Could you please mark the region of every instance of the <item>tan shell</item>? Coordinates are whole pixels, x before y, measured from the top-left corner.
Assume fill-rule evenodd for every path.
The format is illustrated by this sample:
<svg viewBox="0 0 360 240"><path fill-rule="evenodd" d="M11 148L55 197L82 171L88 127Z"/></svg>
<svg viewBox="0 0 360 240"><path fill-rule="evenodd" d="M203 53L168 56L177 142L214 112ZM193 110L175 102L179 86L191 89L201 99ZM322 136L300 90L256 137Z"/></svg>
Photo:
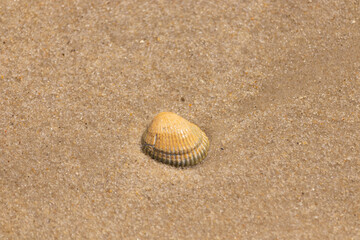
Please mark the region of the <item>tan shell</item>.
<svg viewBox="0 0 360 240"><path fill-rule="evenodd" d="M209 141L206 135L199 127L174 113L168 112L162 112L154 118L142 137L142 148L145 153L158 161L175 166L182 166L182 167L195 165L200 162L206 157L209 146Z"/></svg>

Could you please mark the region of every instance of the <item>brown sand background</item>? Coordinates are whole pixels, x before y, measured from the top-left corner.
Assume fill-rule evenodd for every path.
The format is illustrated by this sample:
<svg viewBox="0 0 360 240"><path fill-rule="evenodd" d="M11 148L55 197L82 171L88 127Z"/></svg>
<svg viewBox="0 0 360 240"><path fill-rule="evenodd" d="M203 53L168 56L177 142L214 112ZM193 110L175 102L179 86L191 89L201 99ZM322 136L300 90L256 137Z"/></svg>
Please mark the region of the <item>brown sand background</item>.
<svg viewBox="0 0 360 240"><path fill-rule="evenodd" d="M208 1L69 1L19 1L1 0L0 8L0 239L360 239L360 1ZM154 161L140 151L140 137L150 120L160 111L173 111L199 125L211 139L209 155L203 163L193 168L177 169Z"/></svg>

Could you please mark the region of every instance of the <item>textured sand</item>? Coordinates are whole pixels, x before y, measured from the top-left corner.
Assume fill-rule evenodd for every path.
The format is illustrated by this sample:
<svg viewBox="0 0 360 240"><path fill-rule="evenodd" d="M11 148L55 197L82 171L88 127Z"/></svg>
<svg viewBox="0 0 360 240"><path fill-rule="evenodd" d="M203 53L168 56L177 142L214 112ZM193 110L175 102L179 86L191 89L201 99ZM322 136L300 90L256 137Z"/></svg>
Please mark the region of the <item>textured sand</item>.
<svg viewBox="0 0 360 240"><path fill-rule="evenodd" d="M0 239L360 239L360 1L235 1L132 1L20 1L0 0ZM141 135L152 118L161 111L173 111L198 125L206 132L211 142L209 154L203 163L193 168L177 169L157 162L144 155L140 148Z"/></svg>

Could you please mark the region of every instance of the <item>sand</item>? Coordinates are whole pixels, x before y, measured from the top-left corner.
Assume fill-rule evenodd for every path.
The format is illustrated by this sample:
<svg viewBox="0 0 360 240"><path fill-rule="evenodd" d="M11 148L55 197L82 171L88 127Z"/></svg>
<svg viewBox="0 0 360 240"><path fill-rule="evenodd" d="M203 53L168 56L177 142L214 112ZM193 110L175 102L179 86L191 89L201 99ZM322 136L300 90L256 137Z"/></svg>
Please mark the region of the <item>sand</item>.
<svg viewBox="0 0 360 240"><path fill-rule="evenodd" d="M71 1L19 1L1 0L0 8L0 239L360 239L360 1L264 1L164 1ZM195 123L205 131L211 142L208 158L193 168L179 169L156 162L141 152L140 141L141 135L154 116L161 111L172 111Z"/></svg>

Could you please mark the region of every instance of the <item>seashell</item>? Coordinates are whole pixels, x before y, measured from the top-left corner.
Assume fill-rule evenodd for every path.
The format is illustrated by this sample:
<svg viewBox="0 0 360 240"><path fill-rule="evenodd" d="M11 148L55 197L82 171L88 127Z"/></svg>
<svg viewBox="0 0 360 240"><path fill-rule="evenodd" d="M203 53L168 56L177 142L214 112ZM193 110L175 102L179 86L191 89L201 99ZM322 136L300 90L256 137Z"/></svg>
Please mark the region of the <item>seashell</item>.
<svg viewBox="0 0 360 240"><path fill-rule="evenodd" d="M209 146L209 142L208 138L205 134L199 127L174 113L170 112L161 112L152 121L142 136L142 148L144 153L161 162L178 167L192 166L200 162L206 157Z"/></svg>

